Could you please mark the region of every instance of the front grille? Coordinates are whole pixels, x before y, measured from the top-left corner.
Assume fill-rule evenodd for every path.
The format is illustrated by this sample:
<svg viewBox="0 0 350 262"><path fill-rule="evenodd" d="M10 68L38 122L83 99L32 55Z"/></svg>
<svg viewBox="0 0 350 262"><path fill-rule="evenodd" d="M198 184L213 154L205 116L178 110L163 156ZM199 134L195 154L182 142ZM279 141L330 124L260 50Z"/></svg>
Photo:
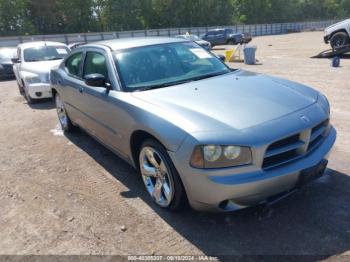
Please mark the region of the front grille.
<svg viewBox="0 0 350 262"><path fill-rule="evenodd" d="M310 152L316 148L320 145L327 134L329 125L329 120L326 120L311 129L304 130L304 131L282 139L277 141L272 144L267 148L263 162L262 169L269 169L283 165L295 160Z"/></svg>
<svg viewBox="0 0 350 262"><path fill-rule="evenodd" d="M328 129L329 125L329 119L326 120L313 128L312 127L311 134L308 148L308 152L312 151L313 150L321 143L323 139L327 134Z"/></svg>

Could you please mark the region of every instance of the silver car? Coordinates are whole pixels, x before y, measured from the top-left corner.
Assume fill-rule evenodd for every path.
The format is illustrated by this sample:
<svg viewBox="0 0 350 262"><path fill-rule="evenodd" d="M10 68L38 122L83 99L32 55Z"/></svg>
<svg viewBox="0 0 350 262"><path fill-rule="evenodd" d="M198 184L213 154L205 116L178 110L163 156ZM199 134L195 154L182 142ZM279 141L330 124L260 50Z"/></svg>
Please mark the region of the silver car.
<svg viewBox="0 0 350 262"><path fill-rule="evenodd" d="M195 210L231 211L280 199L309 182L323 175L327 165L327 157L336 139L336 132L330 123L330 107L326 97L309 87L282 79L229 68L215 56L195 43L181 39L165 38L135 38L107 41L76 47L57 68L51 71L51 82L59 119L64 131L71 131L74 126L79 126L140 171L146 190L157 205L175 211L188 202Z"/></svg>
<svg viewBox="0 0 350 262"><path fill-rule="evenodd" d="M202 47L207 50L211 50L211 43L200 38L196 35L186 34L182 35L175 36L175 38L180 38L195 42L196 43Z"/></svg>

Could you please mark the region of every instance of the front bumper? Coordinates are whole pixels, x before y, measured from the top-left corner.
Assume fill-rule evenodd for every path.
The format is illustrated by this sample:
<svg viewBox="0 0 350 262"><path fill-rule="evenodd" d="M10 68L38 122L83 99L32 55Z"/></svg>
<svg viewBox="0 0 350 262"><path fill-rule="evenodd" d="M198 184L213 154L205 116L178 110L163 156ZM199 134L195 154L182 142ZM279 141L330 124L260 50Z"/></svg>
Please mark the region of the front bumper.
<svg viewBox="0 0 350 262"><path fill-rule="evenodd" d="M27 85L28 91L29 96L34 99L39 99L52 98L52 92L51 85L48 83L37 83L35 84L31 84Z"/></svg>
<svg viewBox="0 0 350 262"><path fill-rule="evenodd" d="M330 36L326 35L325 37L324 35L324 40L325 44L328 44L330 39Z"/></svg>
<svg viewBox="0 0 350 262"><path fill-rule="evenodd" d="M184 160L175 156L177 153L169 153L181 176L191 206L196 210L213 211L232 211L265 203L269 198L286 192L290 192L294 190L298 184L301 172L317 165L323 160L327 158L336 140L336 130L332 127L329 134L321 144L313 151L301 158L292 162L266 171L262 169L255 169L248 166L244 172L238 173L234 168L218 170L217 171L196 169L189 167L185 167L180 163Z"/></svg>

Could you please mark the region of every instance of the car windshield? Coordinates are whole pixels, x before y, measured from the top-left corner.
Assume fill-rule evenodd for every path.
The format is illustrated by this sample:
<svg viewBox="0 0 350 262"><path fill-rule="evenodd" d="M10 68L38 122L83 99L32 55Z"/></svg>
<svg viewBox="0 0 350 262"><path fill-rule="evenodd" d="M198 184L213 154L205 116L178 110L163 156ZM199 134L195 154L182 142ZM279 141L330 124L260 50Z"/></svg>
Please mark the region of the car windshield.
<svg viewBox="0 0 350 262"><path fill-rule="evenodd" d="M24 58L25 62L34 62L41 61L58 60L62 59L68 54L69 50L68 47L64 46L41 46L37 47L24 49Z"/></svg>
<svg viewBox="0 0 350 262"><path fill-rule="evenodd" d="M15 49L0 49L0 61L2 62L11 61L11 59L16 57L17 55L17 50Z"/></svg>
<svg viewBox="0 0 350 262"><path fill-rule="evenodd" d="M159 45L138 47L115 52L114 55L116 64L118 69L124 86L127 91L139 91L165 87L197 80L213 77L231 72L231 70L215 56L202 48L193 42L185 42L183 43L172 43Z"/></svg>

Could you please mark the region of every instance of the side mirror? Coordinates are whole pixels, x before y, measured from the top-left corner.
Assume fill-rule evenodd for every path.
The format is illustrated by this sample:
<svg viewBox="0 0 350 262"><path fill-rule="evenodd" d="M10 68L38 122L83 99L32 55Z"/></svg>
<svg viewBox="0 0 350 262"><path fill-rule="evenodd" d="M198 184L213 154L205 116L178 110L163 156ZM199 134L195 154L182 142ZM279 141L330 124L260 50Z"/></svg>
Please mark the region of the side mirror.
<svg viewBox="0 0 350 262"><path fill-rule="evenodd" d="M216 56L223 62L227 61L226 60L226 57L223 55L220 54Z"/></svg>
<svg viewBox="0 0 350 262"><path fill-rule="evenodd" d="M86 85L96 87L106 87L106 81L105 77L101 74L89 74L84 77Z"/></svg>
<svg viewBox="0 0 350 262"><path fill-rule="evenodd" d="M18 58L13 58L11 59L12 63L16 64L17 63L21 63L21 60Z"/></svg>

